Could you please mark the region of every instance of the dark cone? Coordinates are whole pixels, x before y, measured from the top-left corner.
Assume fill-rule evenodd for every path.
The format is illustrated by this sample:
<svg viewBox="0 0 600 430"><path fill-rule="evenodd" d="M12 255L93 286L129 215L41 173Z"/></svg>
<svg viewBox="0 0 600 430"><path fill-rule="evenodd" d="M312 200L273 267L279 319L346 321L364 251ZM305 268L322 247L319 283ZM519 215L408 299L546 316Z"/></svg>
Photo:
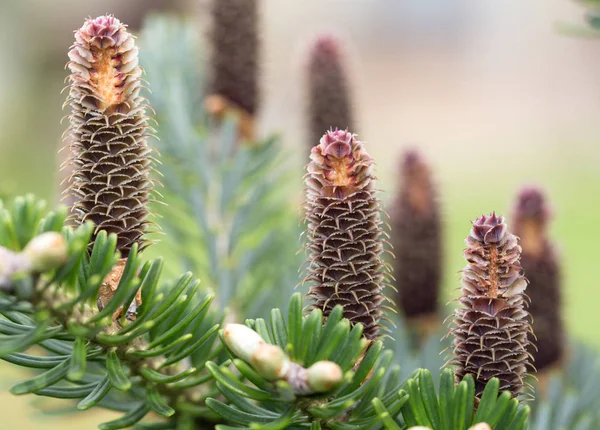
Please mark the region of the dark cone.
<svg viewBox="0 0 600 430"><path fill-rule="evenodd" d="M398 291L395 297L397 306L408 319L428 316L437 313L442 269L442 254L440 212L430 171L420 154L414 151L409 151L403 155L401 166L401 188L392 210L392 242L396 258L394 262L394 274Z"/></svg>
<svg viewBox="0 0 600 430"><path fill-rule="evenodd" d="M144 239L147 223L149 198L153 184L148 178L151 167L150 149L147 145L149 130L146 114L146 100L140 96L141 83L140 78L142 71L138 64L138 50L131 35L119 20L111 16L102 16L95 19L88 19L80 30L75 32L75 42L69 53L70 89L67 101L71 108L70 123L68 139L71 156L70 162L74 170L69 179L69 192L77 200L72 209L72 216L77 225L91 220L100 230L118 234L118 249L123 257L127 256L133 244L138 243L142 249L147 243Z"/></svg>
<svg viewBox="0 0 600 430"><path fill-rule="evenodd" d="M537 350L531 347L530 351L534 358L536 367L539 372L561 361L564 351L565 332L561 314L562 299L559 261L554 248L548 238L547 229L549 218L549 211L546 205L543 192L536 188L525 188L519 193L513 216L515 234L521 238L520 244L523 248L521 262L526 276L529 282L527 293L531 301L529 309L533 319L533 330L537 339L536 344Z"/></svg>
<svg viewBox="0 0 600 430"><path fill-rule="evenodd" d="M329 36L324 36L317 40L310 54L308 69L308 82L309 96L308 111L310 136L309 141L311 146L321 138L323 130L334 129L355 129L355 125L353 120L352 107L346 75L343 68L341 51L336 40Z"/></svg>
<svg viewBox="0 0 600 430"><path fill-rule="evenodd" d="M380 203L376 196L373 173L374 161L367 153L362 143L348 131L328 131L320 140L320 144L312 149L308 172L305 178L307 197L306 203L307 215L307 236L309 255L306 280L312 284L308 294L316 307L322 309L326 317L337 304L344 308L344 316L354 323L363 323L365 338L376 339L379 335L382 302L385 298L382 292L386 271L381 258L383 250L380 210Z"/></svg>
<svg viewBox="0 0 600 430"><path fill-rule="evenodd" d="M462 272L461 283L462 296L458 300L461 306L456 309L453 328L451 333L454 337L454 356L450 363L456 365L456 375L459 380L470 374L474 376L477 396L479 398L489 380L494 377L500 379L500 391L510 391L515 397L522 393L526 384L524 379L530 365L529 336L531 331L530 316L525 309L524 292L527 286L519 260L521 249L517 242L517 237L509 232L503 218L490 213L475 220L470 234L466 240L467 247L463 254L468 263Z"/></svg>
<svg viewBox="0 0 600 430"><path fill-rule="evenodd" d="M211 12L212 16L211 41L212 45L210 93L225 98L228 103L235 107L242 109L252 116L256 113L258 106L258 62L259 48L258 25L258 5L257 0L212 0Z"/></svg>

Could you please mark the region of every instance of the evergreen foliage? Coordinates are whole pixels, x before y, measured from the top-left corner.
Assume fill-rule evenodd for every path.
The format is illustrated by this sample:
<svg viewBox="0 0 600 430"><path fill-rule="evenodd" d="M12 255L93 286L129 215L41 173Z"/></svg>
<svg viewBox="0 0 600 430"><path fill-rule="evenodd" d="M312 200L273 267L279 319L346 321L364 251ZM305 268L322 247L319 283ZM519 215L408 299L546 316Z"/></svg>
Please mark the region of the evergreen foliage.
<svg viewBox="0 0 600 430"><path fill-rule="evenodd" d="M140 59L153 92L148 98L157 117L156 140L150 138L137 65L111 83L135 99L106 106L106 99L84 95L98 90L97 83L82 83L73 74L69 99L73 111L71 132L75 134L76 190L86 202L76 204L81 216L75 226L67 224L68 208L47 212L44 203L31 196L0 200L0 359L31 371L30 377L10 388L14 395L30 394L66 400L74 411L103 408L122 412L118 419L98 425L102 429L268 429L403 430L413 428L443 430L598 429L600 425L600 370L594 352L574 344L554 375L539 384L524 374L528 367L528 326L517 238L508 232L502 218L494 214L477 219L467 240L467 268L463 271L461 300L450 341L438 339L442 324L414 343L403 316L384 315L385 265L381 258L385 241L372 170L374 162L356 136L347 131L330 130L313 150L307 177L307 222L309 301L291 290L298 282L298 212L290 196L295 191L285 169L288 159L277 137L261 140L240 132L243 119L234 109L217 118L206 110L200 43L191 22L156 16L149 21L140 39ZM140 183L134 207L141 210L124 229L114 227L120 206L94 187L96 170L82 161L98 156L113 160L98 170L112 188L135 194L133 185L112 183L111 169L126 170ZM145 239L151 178L148 144L161 152L161 189L154 210L165 233L160 245ZM107 64L118 71L134 57L132 39L114 17L102 17L87 22L91 34L101 26L108 41L124 40L123 57L113 56ZM439 354L452 340L457 368L442 365ZM530 382L536 385L536 400L527 406L518 395ZM71 57L73 73L83 73L91 59L78 51L81 58ZM398 324L389 337L380 336L380 321L387 318ZM95 198L107 197L97 205L113 220L107 223L85 214L96 214ZM106 286L115 286L106 297Z"/></svg>

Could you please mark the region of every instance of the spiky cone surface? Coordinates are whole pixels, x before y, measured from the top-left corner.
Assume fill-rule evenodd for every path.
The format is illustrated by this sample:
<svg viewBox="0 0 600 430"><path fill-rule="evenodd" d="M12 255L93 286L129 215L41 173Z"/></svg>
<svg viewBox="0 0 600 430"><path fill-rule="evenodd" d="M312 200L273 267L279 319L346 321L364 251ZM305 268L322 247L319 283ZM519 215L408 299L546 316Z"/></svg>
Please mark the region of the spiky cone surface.
<svg viewBox="0 0 600 430"><path fill-rule="evenodd" d="M258 109L258 65L259 47L258 24L258 0L211 0L211 14L212 18L210 35L211 47L211 81L209 89L210 93L225 98L228 106L239 108L254 116Z"/></svg>
<svg viewBox="0 0 600 430"><path fill-rule="evenodd" d="M352 323L361 323L364 327L363 335L368 339L376 339L380 334L380 323L384 298L382 290L385 283L387 271L382 261L383 243L382 223L380 219L380 203L377 199L373 173L374 161L367 153L362 142L346 130L327 131L312 150L305 178L306 190L307 229L306 234L309 257L306 267L307 272L305 280L311 283L309 295L316 307L322 309L326 317L337 304L344 308L344 316Z"/></svg>
<svg viewBox="0 0 600 430"><path fill-rule="evenodd" d="M112 16L101 16L94 19L87 19L82 27L75 32L75 42L69 53L69 95L67 101L71 108L70 121L67 138L73 172L69 179L68 193L72 194L76 201L72 209L72 217L77 224L92 221L97 227L96 232L103 230L118 235L118 249L123 257L127 257L133 244L138 243L141 249L147 245L144 234L148 225L148 207L152 186L149 176L152 160L146 140L151 132L146 114L146 100L140 95L142 70L138 64L138 51L133 37L119 20Z"/></svg>
<svg viewBox="0 0 600 430"><path fill-rule="evenodd" d="M324 130L339 128L354 130L355 126L353 117L352 106L347 77L344 68L342 51L338 41L331 36L326 35L317 39L310 52L307 74L308 88L308 113L310 136L308 136L311 148L321 137Z"/></svg>
<svg viewBox="0 0 600 430"><path fill-rule="evenodd" d="M400 165L400 189L391 209L391 236L395 254L394 269L395 284L397 292L394 296L397 306L409 320L415 320L419 326L432 319L438 320L437 315L442 269L442 246L440 212L435 188L429 167L419 152L411 150L403 154Z"/></svg>
<svg viewBox="0 0 600 430"><path fill-rule="evenodd" d="M547 205L544 193L540 188L526 187L519 192L513 214L514 232L519 237L522 249L521 263L529 283L527 293L531 301L529 309L533 320L532 326L537 339L535 343L537 348L531 348L530 351L534 357L538 372L551 368L561 360L564 353L565 331L561 315L562 300L561 287L560 264L555 249L548 236L548 225L550 217L550 211Z"/></svg>
<svg viewBox="0 0 600 430"><path fill-rule="evenodd" d="M500 379L500 391L510 391L514 397L524 393L524 388L528 388L524 380L530 365L531 355L527 352L530 344L529 335L531 331L530 317L526 309L524 294L527 284L519 261L521 250L516 236L508 231L503 217L491 214L482 216L474 221L469 235L466 239L467 247L463 254L468 263L462 272L460 306L455 310L454 325L450 333L454 336L453 359L449 362L457 367L455 373L459 380L469 373L474 376L477 398L481 395L487 382L494 377Z"/></svg>

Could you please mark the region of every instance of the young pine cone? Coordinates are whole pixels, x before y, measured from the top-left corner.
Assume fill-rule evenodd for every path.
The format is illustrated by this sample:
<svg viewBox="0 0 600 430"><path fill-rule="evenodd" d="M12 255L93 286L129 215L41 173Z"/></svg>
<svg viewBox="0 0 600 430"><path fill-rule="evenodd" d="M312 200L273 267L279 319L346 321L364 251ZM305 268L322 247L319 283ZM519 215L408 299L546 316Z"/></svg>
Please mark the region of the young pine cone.
<svg viewBox="0 0 600 430"><path fill-rule="evenodd" d="M258 109L258 63L259 47L258 24L258 0L212 0L211 9L212 22L211 39L211 77L210 91L213 96L219 96L225 99L225 103L229 106L241 109L253 117Z"/></svg>
<svg viewBox="0 0 600 430"><path fill-rule="evenodd" d="M514 231L520 238L522 249L521 263L529 283L527 293L531 301L529 309L533 320L532 326L536 337L536 348L530 348L538 372L559 362L563 356L565 331L561 315L561 308L562 304L561 293L560 264L554 248L548 237L549 210L546 204L543 192L537 188L525 188L519 193L513 215Z"/></svg>
<svg viewBox="0 0 600 430"><path fill-rule="evenodd" d="M474 221L470 234L466 240L467 247L463 254L468 263L462 272L461 285L462 295L458 300L461 306L455 311L454 326L451 333L454 337L454 356L450 363L456 365L456 375L459 380L469 373L475 378L476 396L480 396L489 380L494 377L500 379L500 391L510 391L513 396L518 396L526 385L524 378L530 364L530 355L528 351L531 328L528 313L525 309L523 293L527 286L519 260L521 249L517 242L517 237L508 231L503 217L492 214L482 216Z"/></svg>
<svg viewBox="0 0 600 430"><path fill-rule="evenodd" d="M309 100L308 107L309 128L310 132L309 141L311 146L320 139L324 130L331 129L354 129L353 114L348 85L342 62L342 53L338 42L330 36L323 36L317 40L311 52L307 71Z"/></svg>
<svg viewBox="0 0 600 430"><path fill-rule="evenodd" d="M401 188L392 210L392 241L396 258L394 262L394 274L398 291L395 296L397 305L408 319L435 315L437 311L442 271L442 253L440 211L434 186L429 168L419 153L415 151L408 151L403 156L401 166Z"/></svg>
<svg viewBox="0 0 600 430"><path fill-rule="evenodd" d="M75 34L75 42L69 53L70 89L67 101L71 108L69 135L71 157L70 161L74 170L69 180L69 193L73 195L76 201L72 209L72 218L79 224L89 221L94 222L98 230L105 230L118 236L118 249L123 257L127 257L133 244L138 243L142 249L147 243L143 238L147 227L148 208L152 184L148 178L151 167L150 149L147 145L147 138L150 130L145 112L146 100L140 95L142 70L138 64L138 50L131 35L120 21L112 16L101 16L94 19L89 18Z"/></svg>
<svg viewBox="0 0 600 430"><path fill-rule="evenodd" d="M307 190L307 236L309 256L306 279L312 283L309 293L316 307L322 309L326 317L337 304L344 307L344 316L354 323L363 323L365 338L374 339L379 335L382 303L385 297L382 292L386 272L381 257L383 250L380 214L380 203L376 197L373 171L374 161L367 153L362 142L348 131L337 130L327 132L312 150L305 178Z"/></svg>

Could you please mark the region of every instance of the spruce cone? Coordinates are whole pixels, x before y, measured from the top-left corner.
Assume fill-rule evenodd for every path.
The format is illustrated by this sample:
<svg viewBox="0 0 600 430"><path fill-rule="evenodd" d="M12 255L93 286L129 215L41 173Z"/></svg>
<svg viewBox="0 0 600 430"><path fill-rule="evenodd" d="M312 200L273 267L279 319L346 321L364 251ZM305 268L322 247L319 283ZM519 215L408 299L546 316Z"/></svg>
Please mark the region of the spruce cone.
<svg viewBox="0 0 600 430"><path fill-rule="evenodd" d="M323 130L334 129L354 129L354 124L351 103L346 76L343 68L341 51L337 41L329 36L323 36L317 40L312 50L308 67L308 76L309 98L308 110L310 137L311 146L321 138Z"/></svg>
<svg viewBox="0 0 600 430"><path fill-rule="evenodd" d="M394 272L397 290L396 299L397 305L407 318L435 315L437 310L442 270L442 254L440 212L429 168L418 152L410 150L403 155L401 169L402 182L400 191L392 210L392 241L396 258L394 262Z"/></svg>
<svg viewBox="0 0 600 430"><path fill-rule="evenodd" d="M77 224L90 220L96 223L97 231L102 230L118 235L118 247L123 257L127 256L133 244L138 243L142 249L147 243L143 237L147 227L148 205L152 186L148 177L151 166L150 150L146 142L150 130L145 112L147 106L146 101L140 94L142 71L138 64L138 50L131 35L120 21L111 15L86 20L82 28L75 32L75 42L69 53L70 89L67 101L71 108L69 134L68 139L74 171L69 179L69 191L75 198L76 202L72 209L72 216Z"/></svg>
<svg viewBox="0 0 600 430"><path fill-rule="evenodd" d="M258 61L259 49L258 26L258 9L257 0L212 0L212 29L211 33L212 49L211 93L225 98L231 105L242 109L252 116L256 113L258 105Z"/></svg>
<svg viewBox="0 0 600 430"><path fill-rule="evenodd" d="M381 257L383 250L380 214L380 203L376 197L373 172L374 162L356 136L346 131L328 131L320 140L320 144L312 149L308 171L305 180L307 188L307 235L309 254L306 279L313 284L308 292L315 306L321 309L326 317L337 304L344 307L344 316L353 323L363 323L365 338L376 339L379 335L382 302L385 298L382 292L386 272Z"/></svg>
<svg viewBox="0 0 600 430"><path fill-rule="evenodd" d="M537 339L536 343L537 349L531 347L530 351L534 358L537 370L540 371L559 362L562 357L565 332L561 315L561 286L559 262L554 248L548 238L547 229L549 218L549 211L546 204L543 192L536 188L525 188L519 194L513 216L515 234L519 236L521 240L522 252L521 263L529 283L528 292L531 302L529 310L533 320L533 330Z"/></svg>
<svg viewBox="0 0 600 430"><path fill-rule="evenodd" d="M466 239L467 247L463 254L468 263L462 272L461 284L462 295L458 300L461 306L455 312L454 327L451 332L454 336L454 357L450 362L456 365L456 377L461 380L466 374L472 374L475 380L477 397L479 397L490 379L496 376L500 381L500 391L510 391L514 397L520 394L525 386L524 378L529 365L530 355L527 351L530 344L528 335L531 331L528 313L525 309L524 297L523 293L527 285L519 260L521 249L517 242L517 237L508 232L503 217L491 214L474 220L470 235Z"/></svg>

